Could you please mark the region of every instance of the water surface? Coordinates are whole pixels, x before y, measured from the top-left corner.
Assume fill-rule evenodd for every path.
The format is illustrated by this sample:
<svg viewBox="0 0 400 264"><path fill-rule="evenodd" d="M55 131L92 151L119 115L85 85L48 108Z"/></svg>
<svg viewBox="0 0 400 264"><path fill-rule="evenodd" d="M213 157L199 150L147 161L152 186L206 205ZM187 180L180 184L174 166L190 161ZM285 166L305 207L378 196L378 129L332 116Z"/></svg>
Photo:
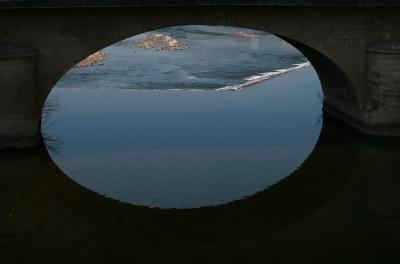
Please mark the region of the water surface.
<svg viewBox="0 0 400 264"><path fill-rule="evenodd" d="M46 115L44 129L47 136L62 142L57 151L50 153L56 164L72 179L90 189L112 198L132 204L166 208L189 208L222 204L250 196L267 188L292 173L309 155L317 142L322 123L321 114L321 89L317 75L311 66L307 66L305 58L292 47L273 35L250 30L256 37L248 39L235 35L243 29L191 26L165 30L161 33L181 38L188 42L189 49L174 51L162 51L146 50L132 47L127 40L105 49L107 59L104 64L93 67L73 69L60 81L49 97L60 106L60 111Z"/></svg>

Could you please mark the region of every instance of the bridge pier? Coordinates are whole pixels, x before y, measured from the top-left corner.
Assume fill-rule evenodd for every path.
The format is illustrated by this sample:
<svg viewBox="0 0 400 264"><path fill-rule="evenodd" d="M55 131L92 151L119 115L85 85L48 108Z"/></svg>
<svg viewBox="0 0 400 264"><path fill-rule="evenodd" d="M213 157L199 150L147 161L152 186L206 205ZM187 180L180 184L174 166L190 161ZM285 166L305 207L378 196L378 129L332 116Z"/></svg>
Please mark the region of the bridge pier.
<svg viewBox="0 0 400 264"><path fill-rule="evenodd" d="M324 81L324 74L320 75L322 85L324 88L325 98L324 111L350 126L360 131L365 134L377 136L400 136L400 41L389 40L373 43L366 48L366 52L365 69L363 77L365 80L364 85L359 87L354 87L350 84L340 83L337 85L329 85L329 82ZM340 79L340 75L334 74L336 79ZM319 65L315 65L317 72ZM349 96L352 92L354 96Z"/></svg>
<svg viewBox="0 0 400 264"><path fill-rule="evenodd" d="M361 96L362 101L361 106L365 126L360 129L368 134L388 136L400 136L400 41L388 40L371 44L366 49L366 71L365 71L367 83L366 88Z"/></svg>
<svg viewBox="0 0 400 264"><path fill-rule="evenodd" d="M0 148L24 148L37 145L40 141L40 132L39 128L40 118L40 110L37 106L37 101L36 70L35 63L37 54L35 49L8 43L4 44L0 44Z"/></svg>

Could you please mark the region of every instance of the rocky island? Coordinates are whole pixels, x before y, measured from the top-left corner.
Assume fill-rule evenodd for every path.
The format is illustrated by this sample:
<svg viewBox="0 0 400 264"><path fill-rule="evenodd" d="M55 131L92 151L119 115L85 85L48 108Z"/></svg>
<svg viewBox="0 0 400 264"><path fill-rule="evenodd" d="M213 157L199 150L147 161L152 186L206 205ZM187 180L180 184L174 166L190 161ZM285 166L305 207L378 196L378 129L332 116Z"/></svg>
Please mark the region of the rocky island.
<svg viewBox="0 0 400 264"><path fill-rule="evenodd" d="M128 44L143 49L151 49L156 51L161 50L180 50L188 48L188 44L186 41L169 36L169 35L157 33L147 33L143 38L131 40ZM81 68L95 65L105 60L107 55L102 51L97 51L80 62L73 67L76 68Z"/></svg>
<svg viewBox="0 0 400 264"><path fill-rule="evenodd" d="M136 39L131 42L131 46L132 45L139 48L148 49L152 49L157 51L160 50L180 50L188 48L188 44L186 41L179 39L171 37L171 36L158 33L148 33L144 37L140 39Z"/></svg>
<svg viewBox="0 0 400 264"><path fill-rule="evenodd" d="M101 62L105 60L106 58L106 54L102 51L97 51L80 62L73 67L76 68L80 68L90 66L92 66Z"/></svg>

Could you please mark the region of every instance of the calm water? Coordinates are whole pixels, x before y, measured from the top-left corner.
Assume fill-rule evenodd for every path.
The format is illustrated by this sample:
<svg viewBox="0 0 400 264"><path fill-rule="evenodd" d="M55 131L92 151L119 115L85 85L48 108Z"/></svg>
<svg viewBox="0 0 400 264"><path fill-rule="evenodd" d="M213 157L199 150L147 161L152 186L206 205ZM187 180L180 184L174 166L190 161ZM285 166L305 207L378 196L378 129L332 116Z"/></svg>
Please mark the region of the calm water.
<svg viewBox="0 0 400 264"><path fill-rule="evenodd" d="M221 204L248 197L269 187L290 174L308 157L317 142L322 123L321 100L321 90L318 78L311 66L307 66L305 58L293 48L273 35L254 31L251 38L236 35L242 29L192 26L165 30L161 33L184 39L189 45L188 49L173 51L155 51L132 47L127 40L105 49L108 58L102 65L72 70L66 74L50 95L50 103L57 105L59 111L46 113L43 132L60 143L54 153L50 143L50 154L57 165L73 180L86 187L108 197L133 204L165 208L189 208Z"/></svg>
<svg viewBox="0 0 400 264"><path fill-rule="evenodd" d="M361 135L325 116L322 123L319 116L321 106L315 91L315 75L311 66L303 68L237 92L217 92L210 88L208 92L174 91L142 89L119 89L108 84L100 86L102 76L95 72L103 69L114 58L110 55L104 65L70 71L54 91L46 124L46 144L37 148L14 151L0 151L0 264L38 263L43 264L66 263L172 263L285 263L349 263L353 264L400 263L400 138L373 138ZM180 172L190 170L188 177L206 168L214 169L198 176L205 177L203 183L213 175L218 183L228 179L223 173L216 173L218 168L229 170L235 177L229 193L220 184L214 184L223 195L214 200L216 191L210 187L211 202L204 200L204 185L190 196L185 204L175 203L164 187L173 184L179 198L185 193L178 183L188 188L194 185L179 178ZM157 184L146 192L146 196L157 188L160 197L125 196L123 185L128 189L150 186L139 174L144 172L150 173ZM175 52L170 53L135 50L159 56L174 56ZM111 189L104 188L111 175L117 176ZM154 206L176 207L203 206L189 209L154 208ZM85 85L74 88L74 84L79 85L84 72L88 73ZM244 81L239 77L222 85L235 85ZM163 171L163 161L173 164ZM265 178L260 177L260 169L265 170ZM161 174L170 182L160 182ZM243 168L238 173L229 168ZM225 162L224 167L214 161Z"/></svg>

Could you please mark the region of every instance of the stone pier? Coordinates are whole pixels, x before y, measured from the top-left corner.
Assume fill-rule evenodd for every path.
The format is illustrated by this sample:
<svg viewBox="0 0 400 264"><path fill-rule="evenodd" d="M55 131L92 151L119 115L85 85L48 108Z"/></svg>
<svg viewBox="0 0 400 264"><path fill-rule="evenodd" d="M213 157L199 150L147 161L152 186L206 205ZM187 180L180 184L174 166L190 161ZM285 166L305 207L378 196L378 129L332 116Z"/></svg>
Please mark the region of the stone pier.
<svg viewBox="0 0 400 264"><path fill-rule="evenodd" d="M36 71L35 62L37 55L36 49L21 46L11 43L0 44L0 148L24 148L33 146L39 143L39 135L40 109L37 109L37 105L36 96L37 92L36 81Z"/></svg>
<svg viewBox="0 0 400 264"><path fill-rule="evenodd" d="M370 45L366 48L367 55L366 74L367 85L363 95L362 108L364 114L363 119L365 125L359 128L366 133L379 135L400 136L400 40L387 40L377 42Z"/></svg>

